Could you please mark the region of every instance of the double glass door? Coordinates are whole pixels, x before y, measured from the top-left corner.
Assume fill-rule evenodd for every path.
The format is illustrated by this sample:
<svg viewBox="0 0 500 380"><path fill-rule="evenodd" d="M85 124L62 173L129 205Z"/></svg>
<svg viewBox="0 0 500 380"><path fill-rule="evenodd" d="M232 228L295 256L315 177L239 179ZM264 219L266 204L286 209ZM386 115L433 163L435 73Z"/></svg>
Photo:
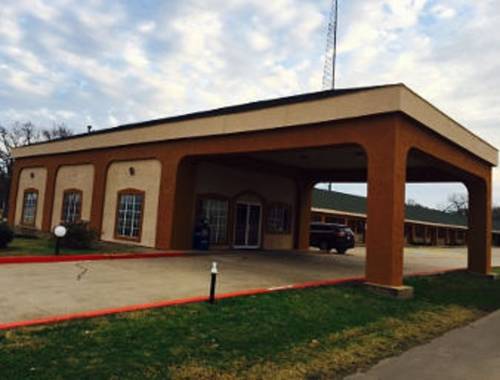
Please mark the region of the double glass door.
<svg viewBox="0 0 500 380"><path fill-rule="evenodd" d="M260 248L261 232L262 206L257 203L243 202L237 202L236 205L235 225L234 244L234 248Z"/></svg>

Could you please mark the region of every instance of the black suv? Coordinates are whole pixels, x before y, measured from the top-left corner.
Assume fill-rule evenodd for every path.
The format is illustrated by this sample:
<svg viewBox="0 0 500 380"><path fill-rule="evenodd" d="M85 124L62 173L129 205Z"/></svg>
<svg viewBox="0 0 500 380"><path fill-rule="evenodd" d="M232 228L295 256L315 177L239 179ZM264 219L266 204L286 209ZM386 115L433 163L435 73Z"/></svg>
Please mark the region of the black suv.
<svg viewBox="0 0 500 380"><path fill-rule="evenodd" d="M355 243L354 233L347 225L332 223L314 222L310 224L310 246L318 247L322 250L329 251L334 248L339 254L344 254L346 250L354 247Z"/></svg>

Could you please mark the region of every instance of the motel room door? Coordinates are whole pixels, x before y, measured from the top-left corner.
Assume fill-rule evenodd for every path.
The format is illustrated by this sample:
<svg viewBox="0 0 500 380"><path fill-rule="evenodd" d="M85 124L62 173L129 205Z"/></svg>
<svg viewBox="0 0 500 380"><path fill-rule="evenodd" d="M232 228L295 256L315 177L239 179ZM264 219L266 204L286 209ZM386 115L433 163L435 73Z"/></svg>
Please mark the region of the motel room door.
<svg viewBox="0 0 500 380"><path fill-rule="evenodd" d="M261 239L262 204L243 201L237 201L236 206L234 244L234 248L254 249L260 247Z"/></svg>

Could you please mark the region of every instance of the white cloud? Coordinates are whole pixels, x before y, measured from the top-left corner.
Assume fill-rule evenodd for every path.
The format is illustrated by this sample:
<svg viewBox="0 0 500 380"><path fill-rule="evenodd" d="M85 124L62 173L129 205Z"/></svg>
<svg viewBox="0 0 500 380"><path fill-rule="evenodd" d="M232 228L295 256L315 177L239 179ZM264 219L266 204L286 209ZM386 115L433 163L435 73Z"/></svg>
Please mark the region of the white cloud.
<svg viewBox="0 0 500 380"><path fill-rule="evenodd" d="M152 32L156 29L156 23L153 21L147 21L139 24L137 28L138 31L145 34L148 34Z"/></svg>
<svg viewBox="0 0 500 380"><path fill-rule="evenodd" d="M436 15L436 17L443 19L449 19L455 17L456 13L455 9L452 8L442 4L437 4L431 8L432 13Z"/></svg>
<svg viewBox="0 0 500 380"><path fill-rule="evenodd" d="M3 49L3 53L19 63L26 69L32 73L40 75L40 74L44 74L48 71L46 69L38 57L29 51L21 49L18 47L11 45L7 46Z"/></svg>
<svg viewBox="0 0 500 380"><path fill-rule="evenodd" d="M264 33L256 30L251 30L248 34L247 38L250 45L254 50L259 51L263 51L268 49L272 47L272 42L270 38Z"/></svg>
<svg viewBox="0 0 500 380"><path fill-rule="evenodd" d="M3 39L7 40L10 42L18 42L21 38L23 34L22 30L16 19L16 14L11 8L2 6L0 9L0 41Z"/></svg>
<svg viewBox="0 0 500 380"><path fill-rule="evenodd" d="M144 68L149 65L149 61L147 55L145 51L142 47L141 41L137 39L130 39L125 44L124 51L123 55L126 62L135 67L140 68Z"/></svg>

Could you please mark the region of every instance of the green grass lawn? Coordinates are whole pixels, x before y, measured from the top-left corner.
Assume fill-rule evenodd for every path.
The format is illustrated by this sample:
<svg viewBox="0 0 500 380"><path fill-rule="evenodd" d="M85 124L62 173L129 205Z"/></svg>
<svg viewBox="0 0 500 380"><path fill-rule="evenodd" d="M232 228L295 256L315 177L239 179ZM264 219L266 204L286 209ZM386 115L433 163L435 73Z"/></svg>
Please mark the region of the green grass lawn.
<svg viewBox="0 0 500 380"><path fill-rule="evenodd" d="M383 358L399 353L500 308L500 282L459 273L408 279L406 283L415 287L415 300L401 301L374 295L361 286L326 287L223 300L215 306L205 304L196 304L123 314L44 327L36 327L0 333L0 373L2 379L137 379L141 378L162 379L233 379L240 378L263 379L339 378L359 368L366 368Z"/></svg>
<svg viewBox="0 0 500 380"><path fill-rule="evenodd" d="M0 249L0 257L10 256L53 255L54 253L54 242L47 238L42 237L38 238L34 238L16 237L9 245L6 249ZM96 253L112 253L135 252L146 252L155 251L149 248L103 242L95 242L93 249L79 250L61 248L60 254L64 255Z"/></svg>

